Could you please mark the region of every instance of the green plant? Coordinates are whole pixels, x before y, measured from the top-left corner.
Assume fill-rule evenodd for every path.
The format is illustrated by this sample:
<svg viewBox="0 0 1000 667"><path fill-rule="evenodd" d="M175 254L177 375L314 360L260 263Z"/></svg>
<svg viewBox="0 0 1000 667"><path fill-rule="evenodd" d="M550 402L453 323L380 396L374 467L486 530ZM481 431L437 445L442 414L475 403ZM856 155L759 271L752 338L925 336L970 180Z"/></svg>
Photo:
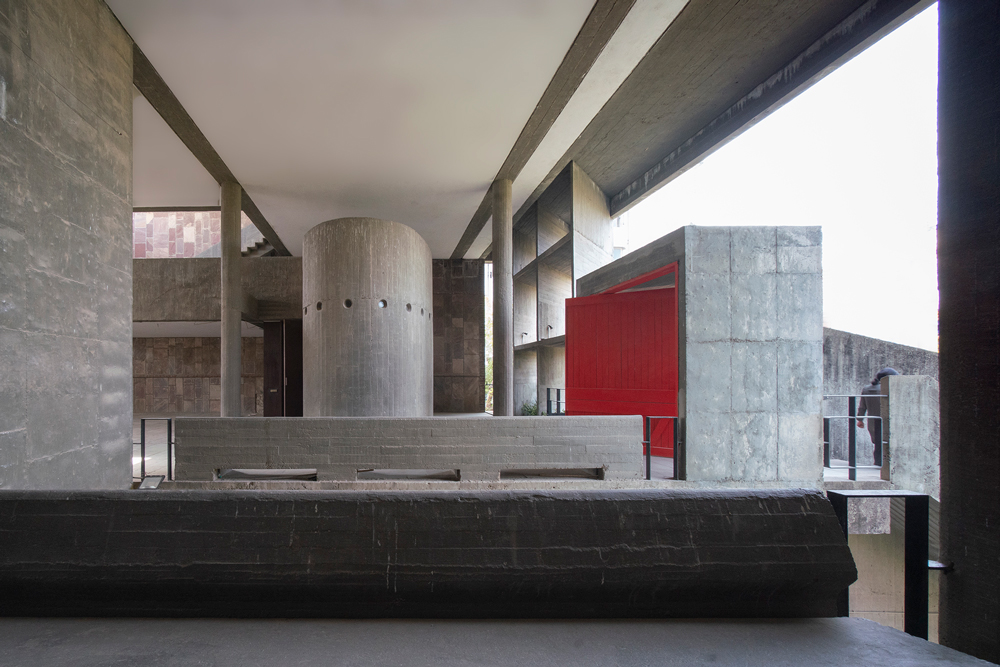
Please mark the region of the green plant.
<svg viewBox="0 0 1000 667"><path fill-rule="evenodd" d="M538 406L536 401L527 401L522 404L521 408L521 412L522 416L538 416L539 412L538 410Z"/></svg>

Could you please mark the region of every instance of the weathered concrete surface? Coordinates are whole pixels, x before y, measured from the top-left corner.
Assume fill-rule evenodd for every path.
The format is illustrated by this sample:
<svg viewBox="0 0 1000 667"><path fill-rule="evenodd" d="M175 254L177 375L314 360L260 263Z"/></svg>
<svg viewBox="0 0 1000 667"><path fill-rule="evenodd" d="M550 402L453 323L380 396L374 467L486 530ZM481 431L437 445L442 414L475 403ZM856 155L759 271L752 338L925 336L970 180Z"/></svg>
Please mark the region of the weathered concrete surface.
<svg viewBox="0 0 1000 667"><path fill-rule="evenodd" d="M939 391L937 379L929 376L900 376L882 377L882 392L890 398L882 400L883 405L882 412L888 445L888 461L883 466L883 478L889 480L894 488L916 491L940 500L940 454Z"/></svg>
<svg viewBox="0 0 1000 667"><path fill-rule="evenodd" d="M220 404L221 415L225 417L241 417L241 326L243 310L247 310L241 287L242 261L240 239L240 218L242 194L242 187L235 180L221 183L221 296L220 300L221 320L221 353L220 376L221 393Z"/></svg>
<svg viewBox="0 0 1000 667"><path fill-rule="evenodd" d="M831 505L819 492L783 491L424 492L239 492L231 491L79 492L0 492L0 615L70 615L271 616L500 618L565 617L810 617L835 615L837 594L857 577L854 563Z"/></svg>
<svg viewBox="0 0 1000 667"><path fill-rule="evenodd" d="M221 667L287 664L290 656L302 667L326 666L334 655L337 661L348 665L372 663L421 667L470 664L488 667L506 665L547 665L553 667L645 667L666 661L681 665L709 664L719 667L782 665L808 665L816 667L855 667L863 665L986 667L989 663L862 619L834 618L811 619L599 620L341 620L319 619L23 619L0 619L0 651L14 663L28 667L68 664L81 667L127 664L135 660L137 646L141 646L144 656L165 667L205 664Z"/></svg>
<svg viewBox="0 0 1000 667"><path fill-rule="evenodd" d="M888 366L893 368L903 375L926 375L938 378L938 356L936 352L898 344L825 327L823 333L823 395L858 395L871 381L879 370ZM831 452L834 458L847 460L847 437L848 420L831 420ZM873 461L873 444L866 428L858 428L856 432L859 462L867 463ZM847 398L826 399L824 406L826 414L847 415Z"/></svg>
<svg viewBox="0 0 1000 667"><path fill-rule="evenodd" d="M778 482L794 486L819 487L822 473L822 303L821 230L817 227L701 227L689 225L577 281L578 296L597 293L672 262L678 261L679 409L684 419L688 479L694 481Z"/></svg>
<svg viewBox="0 0 1000 667"><path fill-rule="evenodd" d="M497 416L513 416L517 406L514 401L514 349L517 334L514 330L514 309L512 215L512 181L508 179L498 179L491 185L492 207L493 307L493 414Z"/></svg>
<svg viewBox="0 0 1000 667"><path fill-rule="evenodd" d="M940 354L942 559L955 564L955 570L942 578L941 643L995 662L1000 662L1000 495L996 492L1000 473L1000 267L1000 40L1000 13L996 2L985 0L942 0L939 4L939 75L938 142L939 170L938 269L940 296L939 331Z"/></svg>
<svg viewBox="0 0 1000 667"><path fill-rule="evenodd" d="M125 488L130 482L131 381L131 310L132 64L130 40L105 4L97 0L75 2L42 1L0 3L0 336L0 488Z"/></svg>
<svg viewBox="0 0 1000 667"><path fill-rule="evenodd" d="M432 261L429 248L419 234L403 224L371 218L344 218L321 223L305 234L303 249L303 407L305 416L430 416L433 412L433 322Z"/></svg>
<svg viewBox="0 0 1000 667"><path fill-rule="evenodd" d="M638 479L643 473L641 453L642 428L639 416L540 418L524 417L477 419L454 417L402 418L278 418L212 419L178 418L175 422L177 480L213 480L218 469L239 468L317 468L320 480L352 480L364 469L459 469L463 480L498 480L502 470L530 468L603 468L604 479Z"/></svg>
<svg viewBox="0 0 1000 667"><path fill-rule="evenodd" d="M133 292L132 321L180 321L217 321L221 320L220 289L220 258L192 258L188 259L139 259L133 261ZM242 258L241 282L243 298L241 309L245 319L272 321L302 318L302 257L268 257L264 258Z"/></svg>

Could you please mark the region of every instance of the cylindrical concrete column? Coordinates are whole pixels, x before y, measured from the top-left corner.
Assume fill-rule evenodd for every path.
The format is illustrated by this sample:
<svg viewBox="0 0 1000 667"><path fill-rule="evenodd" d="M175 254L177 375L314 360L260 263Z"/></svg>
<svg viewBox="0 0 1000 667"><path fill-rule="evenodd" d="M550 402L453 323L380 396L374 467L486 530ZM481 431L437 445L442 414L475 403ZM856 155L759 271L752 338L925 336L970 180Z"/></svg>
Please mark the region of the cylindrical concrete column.
<svg viewBox="0 0 1000 667"><path fill-rule="evenodd" d="M433 409L433 377L432 262L430 248L417 232L403 224L371 218L344 218L324 222L306 233L303 243L303 407L305 416L431 416Z"/></svg>
<svg viewBox="0 0 1000 667"><path fill-rule="evenodd" d="M499 179L492 184L493 275L493 415L498 416L513 416L513 355L513 283L512 260L512 184L510 180Z"/></svg>
<svg viewBox="0 0 1000 667"><path fill-rule="evenodd" d="M221 187L221 417L241 417L241 211L242 189L239 183L225 182Z"/></svg>

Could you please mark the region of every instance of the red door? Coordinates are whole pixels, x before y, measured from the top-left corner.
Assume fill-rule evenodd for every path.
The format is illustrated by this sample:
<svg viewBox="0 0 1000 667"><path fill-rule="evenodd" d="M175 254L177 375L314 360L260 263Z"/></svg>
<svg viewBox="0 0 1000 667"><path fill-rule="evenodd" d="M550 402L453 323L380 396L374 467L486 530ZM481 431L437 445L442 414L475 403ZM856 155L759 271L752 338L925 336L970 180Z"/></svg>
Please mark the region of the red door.
<svg viewBox="0 0 1000 667"><path fill-rule="evenodd" d="M566 300L566 413L572 415L606 415L639 414L644 416L677 416L678 369L677 304L675 281L664 279L677 268L674 263L597 295ZM653 420L652 455L673 457L673 426L671 420Z"/></svg>

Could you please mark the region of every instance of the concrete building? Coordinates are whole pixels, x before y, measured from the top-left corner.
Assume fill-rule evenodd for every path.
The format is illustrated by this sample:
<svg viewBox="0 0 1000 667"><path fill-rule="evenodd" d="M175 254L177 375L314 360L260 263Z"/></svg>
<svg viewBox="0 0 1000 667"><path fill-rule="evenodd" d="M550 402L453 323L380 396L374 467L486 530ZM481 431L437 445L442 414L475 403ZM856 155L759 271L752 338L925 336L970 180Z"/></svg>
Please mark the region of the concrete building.
<svg viewBox="0 0 1000 667"><path fill-rule="evenodd" d="M514 229L568 167L586 175L612 216L628 208L930 3L910 0L784 3L618 0L576 3L413 5L206 2L186 5L118 0L0 1L0 214L0 524L6 532L0 574L4 614L62 615L190 613L226 615L266 598L291 615L330 615L342 599L344 616L514 616L531 607L541 616L661 615L825 616L855 573L827 500L810 491L647 491L426 495L286 495L169 491L143 496L130 491L134 397L137 322L220 322L217 380L177 376L185 402L217 401L223 423L259 406L241 376L247 364L264 358L261 409L270 392L268 358L293 359L304 315L302 249L308 230L327 220L370 216L412 227L430 250L432 366L435 405L461 410L478 403L481 329L474 286L487 256L494 262L494 385L501 414L512 412L517 381ZM941 559L954 566L941 583L940 643L975 656L1000 662L1000 596L997 481L1000 477L997 310L1000 293L1000 12L989 0L940 0L939 190ZM220 209L220 257L192 260L133 260L132 215L135 209ZM881 645L960 663L972 659L882 636L865 634L867 651ZM266 238L265 257L240 257L242 212ZM273 331L248 360L241 332L251 323L268 323ZM855 626L818 623L817 636L861 637ZM159 293L157 273L181 272L181 292ZM272 408L296 415L295 386ZM326 571L311 559L317 553L344 556ZM191 537L193 522L226 540ZM302 371L286 364L275 375L280 383ZM166 358L170 346L153 345L150 361ZM613 247L589 236L611 261ZM720 643L741 645L739 628ZM356 595L334 584L334 569ZM822 331L801 341L819 348ZM841 665L865 659L838 653ZM183 585L179 571L197 573Z"/></svg>

